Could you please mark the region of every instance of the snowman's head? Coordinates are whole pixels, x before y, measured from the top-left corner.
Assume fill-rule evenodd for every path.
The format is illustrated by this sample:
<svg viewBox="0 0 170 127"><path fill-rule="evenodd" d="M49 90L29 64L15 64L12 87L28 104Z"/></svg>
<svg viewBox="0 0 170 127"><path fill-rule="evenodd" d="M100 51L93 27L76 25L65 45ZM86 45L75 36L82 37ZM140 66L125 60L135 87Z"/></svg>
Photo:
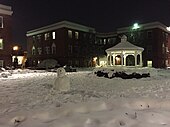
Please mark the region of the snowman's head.
<svg viewBox="0 0 170 127"><path fill-rule="evenodd" d="M65 76L65 69L61 67L57 69L57 73L58 77L62 77Z"/></svg>

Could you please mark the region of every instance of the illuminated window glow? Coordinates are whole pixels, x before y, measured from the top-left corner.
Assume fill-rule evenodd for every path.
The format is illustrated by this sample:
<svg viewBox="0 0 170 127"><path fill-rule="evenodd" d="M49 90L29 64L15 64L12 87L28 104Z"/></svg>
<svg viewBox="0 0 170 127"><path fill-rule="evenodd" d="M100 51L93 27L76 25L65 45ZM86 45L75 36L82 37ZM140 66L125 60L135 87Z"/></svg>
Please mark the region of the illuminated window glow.
<svg viewBox="0 0 170 127"><path fill-rule="evenodd" d="M72 31L70 30L68 30L68 37L71 38L72 38Z"/></svg>
<svg viewBox="0 0 170 127"><path fill-rule="evenodd" d="M1 28L5 27L3 25L3 18L4 17L0 16L0 28Z"/></svg>
<svg viewBox="0 0 170 127"><path fill-rule="evenodd" d="M79 39L79 33L77 32L75 32L75 38L78 39Z"/></svg>
<svg viewBox="0 0 170 127"><path fill-rule="evenodd" d="M44 37L45 35L45 40L48 40L50 36L50 33L45 33Z"/></svg>
<svg viewBox="0 0 170 127"><path fill-rule="evenodd" d="M56 39L56 32L52 32L52 39Z"/></svg>
<svg viewBox="0 0 170 127"><path fill-rule="evenodd" d="M35 55L35 46L33 46L32 49L32 55Z"/></svg>
<svg viewBox="0 0 170 127"><path fill-rule="evenodd" d="M3 49L3 39L0 39L0 49Z"/></svg>
<svg viewBox="0 0 170 127"><path fill-rule="evenodd" d="M147 61L147 65L148 67L152 67L152 61Z"/></svg>

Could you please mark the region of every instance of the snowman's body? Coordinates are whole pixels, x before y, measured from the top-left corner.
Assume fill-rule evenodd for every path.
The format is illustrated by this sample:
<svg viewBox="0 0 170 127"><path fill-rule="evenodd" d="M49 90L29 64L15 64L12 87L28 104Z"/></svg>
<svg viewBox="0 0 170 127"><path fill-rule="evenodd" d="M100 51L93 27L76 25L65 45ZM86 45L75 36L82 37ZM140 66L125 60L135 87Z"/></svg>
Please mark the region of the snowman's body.
<svg viewBox="0 0 170 127"><path fill-rule="evenodd" d="M65 74L65 69L63 68L58 68L57 71L57 75L58 75L56 79L55 78L54 87L55 89L61 91L69 91L70 89L70 80Z"/></svg>

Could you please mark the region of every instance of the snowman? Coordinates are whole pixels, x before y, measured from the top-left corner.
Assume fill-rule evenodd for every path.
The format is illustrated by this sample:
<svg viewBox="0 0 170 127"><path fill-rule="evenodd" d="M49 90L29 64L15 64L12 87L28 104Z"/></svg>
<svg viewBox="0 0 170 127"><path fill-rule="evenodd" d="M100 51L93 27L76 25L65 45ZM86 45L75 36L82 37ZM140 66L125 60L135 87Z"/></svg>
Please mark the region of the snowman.
<svg viewBox="0 0 170 127"><path fill-rule="evenodd" d="M54 85L54 89L61 91L69 91L70 89L70 80L65 74L65 69L63 68L58 68L57 70L57 74L58 76L55 80Z"/></svg>

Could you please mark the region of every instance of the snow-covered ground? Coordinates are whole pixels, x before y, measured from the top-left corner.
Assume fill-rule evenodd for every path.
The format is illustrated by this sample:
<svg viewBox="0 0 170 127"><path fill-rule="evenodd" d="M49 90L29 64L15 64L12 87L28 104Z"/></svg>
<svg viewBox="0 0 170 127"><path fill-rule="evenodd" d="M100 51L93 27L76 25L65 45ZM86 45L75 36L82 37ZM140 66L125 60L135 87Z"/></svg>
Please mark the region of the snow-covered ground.
<svg viewBox="0 0 170 127"><path fill-rule="evenodd" d="M69 77L71 86L69 91L61 92L54 89L53 85L57 76L57 72L51 72L32 70L15 70L5 78L4 75L9 74L6 72L1 72L0 81L0 127L152 127L170 127L170 70L153 69L144 68L142 69L130 69L124 70L128 73L137 72L142 73L146 72L151 74L151 78L133 79L128 79L114 78L110 79L102 77L97 77L94 73L94 71L82 71L67 73L65 74Z"/></svg>

